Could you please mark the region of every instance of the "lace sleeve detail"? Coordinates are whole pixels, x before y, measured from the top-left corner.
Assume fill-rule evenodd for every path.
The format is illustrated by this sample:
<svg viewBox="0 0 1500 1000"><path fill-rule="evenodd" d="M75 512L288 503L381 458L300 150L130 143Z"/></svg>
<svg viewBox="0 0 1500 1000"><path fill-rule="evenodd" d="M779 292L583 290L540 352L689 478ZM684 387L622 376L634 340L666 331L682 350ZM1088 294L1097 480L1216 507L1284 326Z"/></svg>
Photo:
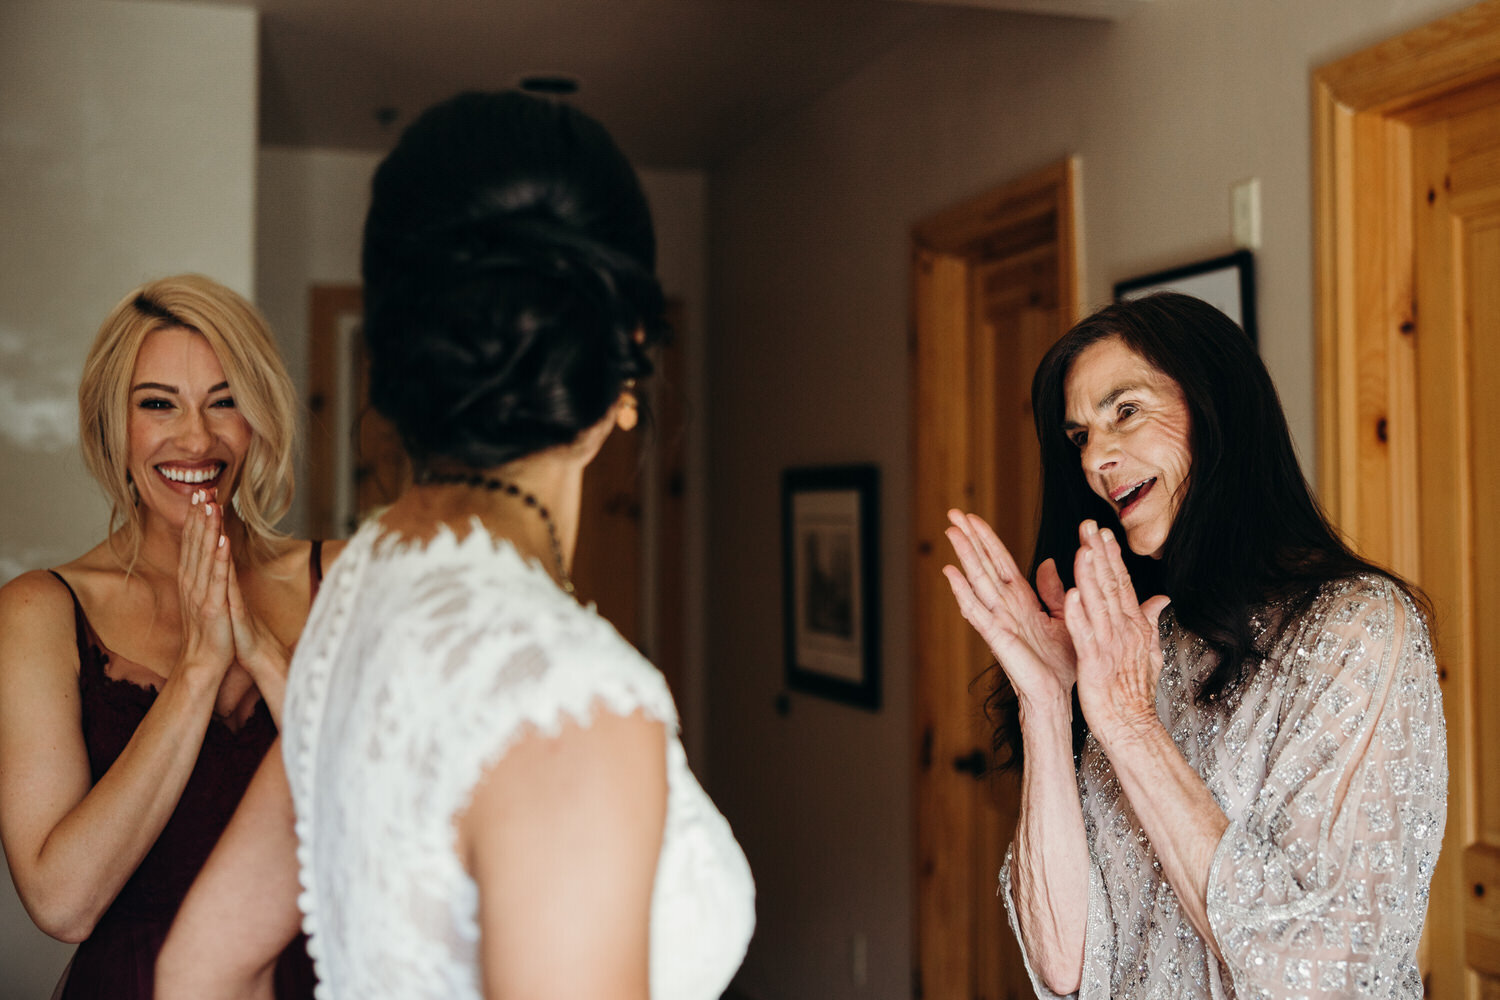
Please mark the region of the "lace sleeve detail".
<svg viewBox="0 0 1500 1000"><path fill-rule="evenodd" d="M1421 995L1413 962L1444 825L1447 780L1445 732L1433 653L1423 616L1404 593L1382 578L1362 578L1337 585L1324 592L1289 646L1263 668L1287 671L1293 680L1279 733L1268 760L1268 777L1252 807L1226 830L1211 863L1207 898L1208 916L1238 996Z"/></svg>
<svg viewBox="0 0 1500 1000"><path fill-rule="evenodd" d="M424 547L390 544L369 527L350 543L321 590L289 679L285 757L296 809L303 923L320 980L319 994L370 997L471 997L478 938L477 891L455 852L454 817L466 807L484 771L529 733L556 735L569 719L588 726L601 712L627 715L638 710L667 726L675 744L677 715L664 678L605 621L558 590L544 571L476 529L461 541L443 532Z"/></svg>
<svg viewBox="0 0 1500 1000"><path fill-rule="evenodd" d="M638 710L676 731L677 714L664 678L591 609L584 609L556 590L520 589L488 604L512 609L495 619L472 615L476 582L433 573L415 588L419 617L425 623L411 650L432 669L407 675L416 685L440 685L444 696L434 699L428 691L422 703L442 706L440 714L422 718L409 709L420 699L394 692L388 731L409 732L402 750L428 778L413 807L451 817L465 808L484 770L498 762L514 743L532 733L555 737L568 720L587 727L600 712L626 716Z"/></svg>

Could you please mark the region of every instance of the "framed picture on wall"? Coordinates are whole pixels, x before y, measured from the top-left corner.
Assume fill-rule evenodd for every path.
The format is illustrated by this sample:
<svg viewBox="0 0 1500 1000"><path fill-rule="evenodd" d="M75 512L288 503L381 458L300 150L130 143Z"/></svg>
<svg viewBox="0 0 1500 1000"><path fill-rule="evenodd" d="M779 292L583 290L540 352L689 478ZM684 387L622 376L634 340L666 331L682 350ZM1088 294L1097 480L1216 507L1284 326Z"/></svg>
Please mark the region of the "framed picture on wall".
<svg viewBox="0 0 1500 1000"><path fill-rule="evenodd" d="M782 479L783 574L786 684L790 689L822 696L874 711L880 707L878 508L879 471L873 464L786 469Z"/></svg>
<svg viewBox="0 0 1500 1000"><path fill-rule="evenodd" d="M1238 324L1254 342L1258 343L1255 302L1254 257L1250 250L1240 250L1227 255L1118 282L1114 287L1114 298L1121 302L1161 291L1181 292L1204 300L1222 311Z"/></svg>

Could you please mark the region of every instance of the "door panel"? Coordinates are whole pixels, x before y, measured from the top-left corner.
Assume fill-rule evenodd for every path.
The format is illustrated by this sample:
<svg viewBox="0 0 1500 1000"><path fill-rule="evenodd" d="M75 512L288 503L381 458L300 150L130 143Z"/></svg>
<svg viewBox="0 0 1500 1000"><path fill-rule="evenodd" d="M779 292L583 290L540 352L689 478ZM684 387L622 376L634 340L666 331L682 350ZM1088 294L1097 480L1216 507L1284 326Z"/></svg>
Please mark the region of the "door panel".
<svg viewBox="0 0 1500 1000"><path fill-rule="evenodd" d="M917 977L913 995L950 1000L1005 1000L1032 995L1018 945L1006 922L1003 903L996 894L998 872L1019 811L1019 780L992 769L991 728L982 705L996 678L984 669L993 659L958 612L940 568L954 558L943 534L952 506L975 511L990 521L1024 566L1029 560L1035 527L1039 460L1029 408L1030 378L1042 354L1071 323L1076 309L1072 163L1065 162L942 213L913 231L913 363L915 371L916 581L918 774L915 800L918 854Z"/></svg>
<svg viewBox="0 0 1500 1000"><path fill-rule="evenodd" d="M1435 880L1430 918L1431 993L1441 997L1481 997L1500 993L1500 770L1500 731L1491 723L1500 709L1500 620L1491 612L1500 596L1500 448L1500 104L1475 108L1472 94L1457 102L1458 113L1446 118L1430 107L1412 134L1417 317L1416 344L1421 560L1417 579L1431 597L1435 612L1434 631L1449 727L1450 799L1444 851Z"/></svg>
<svg viewBox="0 0 1500 1000"><path fill-rule="evenodd" d="M1428 995L1452 1000L1500 997L1500 671L1500 625L1494 609L1500 586L1500 357L1500 49L1500 0L1485 0L1320 68L1314 73L1320 390L1320 485L1326 504L1361 551L1391 564L1427 592L1433 607L1432 627L1448 727L1449 803L1443 850L1434 877L1422 959Z"/></svg>
<svg viewBox="0 0 1500 1000"><path fill-rule="evenodd" d="M1049 246L1043 254L1030 253L1027 261L999 260L975 265L972 295L976 303L975 339L971 372L975 436L971 461L976 482L974 509L988 519L1023 569L1029 565L1035 535L1040 484L1040 456L1030 409L1030 381L1037 364L1063 328L1057 301L1055 250ZM986 775L976 775L978 807L975 823L973 883L976 894L974 948L976 960L974 997L999 1000L1032 995L1019 945L1007 922L1002 901L996 898L996 877L1014 833L1020 806L1019 774L991 769ZM993 730L981 707L998 678L987 672L971 687L972 739L976 748L989 748ZM974 665L990 661L990 654L974 636Z"/></svg>
<svg viewBox="0 0 1500 1000"><path fill-rule="evenodd" d="M1500 728L1492 723L1500 717L1500 615L1473 612L1500 607L1500 466L1500 213L1494 212L1468 220L1463 243L1465 304L1468 318L1470 461L1473 555L1472 650L1474 719L1491 723L1473 725L1471 759L1475 834L1464 850L1465 923L1465 961L1473 970L1491 978L1485 987L1492 993L1500 993L1500 791ZM1500 191L1500 161L1495 161L1490 172L1492 191Z"/></svg>

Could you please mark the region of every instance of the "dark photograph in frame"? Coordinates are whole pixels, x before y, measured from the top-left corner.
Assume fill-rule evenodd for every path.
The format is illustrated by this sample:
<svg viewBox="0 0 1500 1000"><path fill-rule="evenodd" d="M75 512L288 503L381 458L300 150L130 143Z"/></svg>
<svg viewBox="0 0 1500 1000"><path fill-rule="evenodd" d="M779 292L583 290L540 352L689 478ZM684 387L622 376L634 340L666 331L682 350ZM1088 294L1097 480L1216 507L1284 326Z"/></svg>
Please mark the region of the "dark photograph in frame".
<svg viewBox="0 0 1500 1000"><path fill-rule="evenodd" d="M785 469L782 481L783 580L786 682L788 689L821 696L873 711L880 708L878 509L879 472L872 464Z"/></svg>
<svg viewBox="0 0 1500 1000"><path fill-rule="evenodd" d="M1258 335L1255 302L1255 273L1253 252L1239 249L1233 253L1188 265L1156 272L1118 282L1114 286L1114 298L1118 301L1125 301L1162 291L1179 292L1197 297L1220 309L1244 330L1253 343L1258 343Z"/></svg>

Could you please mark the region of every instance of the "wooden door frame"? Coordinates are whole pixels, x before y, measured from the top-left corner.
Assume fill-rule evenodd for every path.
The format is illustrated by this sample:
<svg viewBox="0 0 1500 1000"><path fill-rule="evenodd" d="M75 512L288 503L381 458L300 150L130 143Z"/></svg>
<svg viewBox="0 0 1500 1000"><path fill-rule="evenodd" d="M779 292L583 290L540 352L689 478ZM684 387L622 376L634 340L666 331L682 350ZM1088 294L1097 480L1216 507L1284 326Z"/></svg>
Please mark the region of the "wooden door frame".
<svg viewBox="0 0 1500 1000"><path fill-rule="evenodd" d="M1315 70L1312 82L1316 251L1319 483L1322 501L1346 533L1358 540L1366 554L1407 573L1418 566L1418 525L1410 513L1416 461L1413 384L1416 329L1409 120L1422 105L1500 75L1495 53L1500 45L1500 0L1488 1Z"/></svg>
<svg viewBox="0 0 1500 1000"><path fill-rule="evenodd" d="M308 364L306 466L309 473L306 484L308 532L314 538L339 538L348 535L348 526L337 523L342 511L335 510L338 492L336 462L339 434L348 432L342 426L340 409L346 405L340 394L341 362L337 355L339 345L338 328L344 317L363 315L362 285L350 283L311 285L308 294Z"/></svg>
<svg viewBox="0 0 1500 1000"><path fill-rule="evenodd" d="M1316 70L1312 79L1316 248L1319 481L1322 500L1338 525L1363 553L1425 587L1438 609L1473 610L1472 566L1440 576L1423 568L1469 566L1471 531L1462 451L1467 445L1463 317L1452 314L1445 302L1417 302L1417 289L1430 281L1460 280L1434 273L1434 263L1418 256L1427 216L1418 210L1447 199L1436 180L1423 198L1416 187L1412 130L1460 92L1500 87L1500 0L1488 0ZM1430 958L1443 986L1463 970L1465 912L1470 868L1478 861L1457 851L1474 836L1475 767L1463 738L1450 745L1450 800L1444 853L1435 878L1429 921ZM1440 636L1440 672L1453 733L1473 733L1473 635L1451 627ZM1453 488L1418 492L1423 483L1451 483Z"/></svg>
<svg viewBox="0 0 1500 1000"><path fill-rule="evenodd" d="M974 313L969 280L971 262L1022 249L1044 236L1056 246L1060 336L1077 318L1079 305L1076 222L1077 160L1071 157L942 212L913 227L911 239L912 296L909 349L914 373L914 625L917 651L916 674L914 823L915 835L914 994L945 998L968 995L972 915L966 915L976 887L968 881L973 823L971 782L942 764L965 750L939 722L971 713L973 694L948 682L955 662L979 668L983 655L972 632L957 611L940 568L948 560L945 510L954 505L974 506L979 500L969 456L994 426L976 427L972 417L980 387L971 383ZM933 842L933 829L938 817L945 829L962 831L963 844Z"/></svg>

